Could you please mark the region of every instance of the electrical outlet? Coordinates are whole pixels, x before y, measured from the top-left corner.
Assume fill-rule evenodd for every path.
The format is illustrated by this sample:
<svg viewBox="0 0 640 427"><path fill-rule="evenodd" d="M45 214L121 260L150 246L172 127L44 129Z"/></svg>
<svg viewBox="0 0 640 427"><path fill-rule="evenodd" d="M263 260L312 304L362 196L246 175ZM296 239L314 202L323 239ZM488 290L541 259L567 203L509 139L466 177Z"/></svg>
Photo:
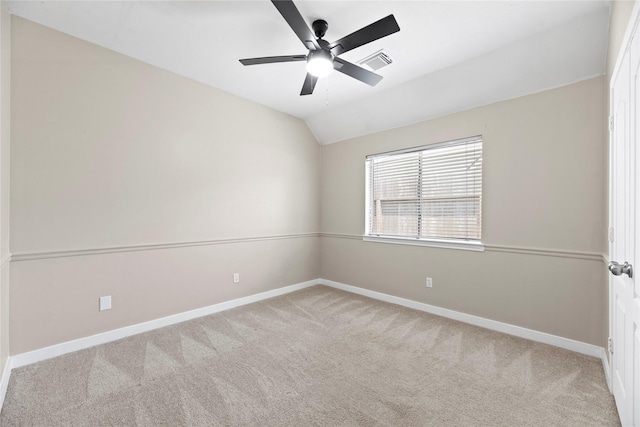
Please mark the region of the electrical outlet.
<svg viewBox="0 0 640 427"><path fill-rule="evenodd" d="M432 288L433 286L432 279L431 277L427 277L426 280L426 287L428 288Z"/></svg>
<svg viewBox="0 0 640 427"><path fill-rule="evenodd" d="M233 278L233 282L234 284L239 283L240 279L239 273L234 273Z"/></svg>
<svg viewBox="0 0 640 427"><path fill-rule="evenodd" d="M99 311L101 311L110 310L112 307L111 298L110 294L109 296L103 296L99 298Z"/></svg>

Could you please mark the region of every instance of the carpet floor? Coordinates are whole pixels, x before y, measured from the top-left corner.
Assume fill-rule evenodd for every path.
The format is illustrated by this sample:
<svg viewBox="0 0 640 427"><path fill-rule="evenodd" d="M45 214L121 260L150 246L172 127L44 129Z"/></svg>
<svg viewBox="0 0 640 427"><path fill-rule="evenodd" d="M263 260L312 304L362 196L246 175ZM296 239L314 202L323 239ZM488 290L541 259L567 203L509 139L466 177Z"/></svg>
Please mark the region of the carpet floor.
<svg viewBox="0 0 640 427"><path fill-rule="evenodd" d="M608 392L600 360L558 348L495 332L433 315L319 285L293 293L43 361L13 370L0 421L5 426L362 426L618 426L619 421L612 396Z"/></svg>

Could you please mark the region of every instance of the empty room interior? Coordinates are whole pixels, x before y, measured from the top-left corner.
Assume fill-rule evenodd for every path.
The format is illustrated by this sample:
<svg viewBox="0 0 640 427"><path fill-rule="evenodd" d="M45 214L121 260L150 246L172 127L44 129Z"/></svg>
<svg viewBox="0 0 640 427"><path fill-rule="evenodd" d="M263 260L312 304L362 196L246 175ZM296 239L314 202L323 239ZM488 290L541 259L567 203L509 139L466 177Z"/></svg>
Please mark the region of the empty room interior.
<svg viewBox="0 0 640 427"><path fill-rule="evenodd" d="M0 425L17 425L495 426L640 426L640 285L633 273L640 249L638 149L640 106L640 5L633 1L287 1L40 1L0 0Z"/></svg>

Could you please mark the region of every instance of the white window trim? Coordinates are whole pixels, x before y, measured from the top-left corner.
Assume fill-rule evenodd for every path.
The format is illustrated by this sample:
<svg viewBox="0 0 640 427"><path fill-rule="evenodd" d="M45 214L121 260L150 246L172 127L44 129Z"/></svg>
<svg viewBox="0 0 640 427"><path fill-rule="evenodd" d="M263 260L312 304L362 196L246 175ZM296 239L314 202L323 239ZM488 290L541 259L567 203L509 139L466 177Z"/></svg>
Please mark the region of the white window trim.
<svg viewBox="0 0 640 427"><path fill-rule="evenodd" d="M485 252L485 245L480 241L447 240L439 239L424 239L397 237L391 237L367 235L363 235L363 241L382 243L405 245L420 246L439 248L464 250L481 252Z"/></svg>

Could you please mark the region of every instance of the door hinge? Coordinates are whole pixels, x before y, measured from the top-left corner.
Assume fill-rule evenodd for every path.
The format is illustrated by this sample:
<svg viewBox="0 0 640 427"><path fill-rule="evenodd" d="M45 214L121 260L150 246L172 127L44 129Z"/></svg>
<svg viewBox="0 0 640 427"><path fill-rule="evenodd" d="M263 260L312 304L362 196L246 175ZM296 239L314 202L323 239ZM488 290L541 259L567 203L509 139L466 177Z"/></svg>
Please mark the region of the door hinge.
<svg viewBox="0 0 640 427"><path fill-rule="evenodd" d="M614 240L614 229L613 227L609 227L608 232L608 238L609 242L613 242Z"/></svg>
<svg viewBox="0 0 640 427"><path fill-rule="evenodd" d="M614 127L614 116L609 116L609 131L613 131Z"/></svg>
<svg viewBox="0 0 640 427"><path fill-rule="evenodd" d="M610 354L613 354L614 352L613 338L611 337L609 337L608 340L608 349Z"/></svg>

